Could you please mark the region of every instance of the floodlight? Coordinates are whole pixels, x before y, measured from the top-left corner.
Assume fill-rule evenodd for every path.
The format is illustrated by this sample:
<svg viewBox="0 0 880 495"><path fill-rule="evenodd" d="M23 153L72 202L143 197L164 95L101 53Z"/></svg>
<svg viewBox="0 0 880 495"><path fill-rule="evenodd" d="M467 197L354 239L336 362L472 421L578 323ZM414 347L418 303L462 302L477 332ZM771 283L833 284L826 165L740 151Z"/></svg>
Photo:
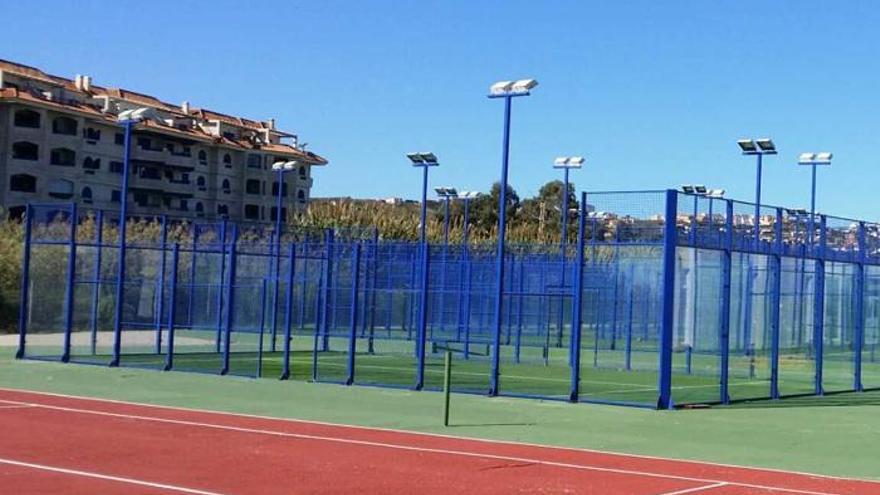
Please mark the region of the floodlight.
<svg viewBox="0 0 880 495"><path fill-rule="evenodd" d="M474 199L482 195L483 194L477 191L461 191L459 194L459 198L466 199Z"/></svg>
<svg viewBox="0 0 880 495"><path fill-rule="evenodd" d="M447 188L443 187L435 187L434 189L437 194L442 197L446 195L447 193Z"/></svg>
<svg viewBox="0 0 880 495"><path fill-rule="evenodd" d="M139 108L131 109L120 112L117 118L117 122L128 122L126 121L138 122L154 117L154 111L152 108L144 107Z"/></svg>
<svg viewBox="0 0 880 495"><path fill-rule="evenodd" d="M800 164L810 164L815 161L816 157L816 153L801 153L799 156L798 160Z"/></svg>
<svg viewBox="0 0 880 495"><path fill-rule="evenodd" d="M833 157L833 153L829 152L821 152L816 154L816 161L820 163L821 164L830 164Z"/></svg>
<svg viewBox="0 0 880 495"><path fill-rule="evenodd" d="M278 171L283 170L285 162L279 162L281 161L277 162L274 162L272 165L272 170L274 171Z"/></svg>
<svg viewBox="0 0 880 495"><path fill-rule="evenodd" d="M446 190L446 195L452 198L454 198L458 197L458 192L456 188L452 187L447 187Z"/></svg>
<svg viewBox="0 0 880 495"><path fill-rule="evenodd" d="M292 160L293 161L288 161L283 163L283 169L286 171L290 171L294 170L298 167L299 163L298 161Z"/></svg>
<svg viewBox="0 0 880 495"><path fill-rule="evenodd" d="M423 162L428 165L434 165L438 164L438 160L435 154L428 152L420 152L419 155L422 161Z"/></svg>
<svg viewBox="0 0 880 495"><path fill-rule="evenodd" d="M707 193L707 197L718 199L723 198L724 195L726 191L723 189L710 189Z"/></svg>
<svg viewBox="0 0 880 495"><path fill-rule="evenodd" d="M737 143L744 153L753 153L757 151L757 145L753 140L749 139L744 139L736 141Z"/></svg>
<svg viewBox="0 0 880 495"><path fill-rule="evenodd" d="M525 92L529 91L537 86L538 84L537 80L533 79L522 79L514 82L512 89L516 92Z"/></svg>
<svg viewBox="0 0 880 495"><path fill-rule="evenodd" d="M508 92L514 86L514 81L502 81L494 83L490 87L490 94L502 94Z"/></svg>
<svg viewBox="0 0 880 495"><path fill-rule="evenodd" d="M554 166L557 167L564 167L569 162L569 158L567 157L557 157L554 161Z"/></svg>
<svg viewBox="0 0 880 495"><path fill-rule="evenodd" d="M692 194L696 191L692 185L682 185L681 188L682 192L686 193L687 194Z"/></svg>
<svg viewBox="0 0 880 495"><path fill-rule="evenodd" d="M707 188L703 185L695 185L694 188L695 193L700 195L704 195L708 192Z"/></svg>
<svg viewBox="0 0 880 495"><path fill-rule="evenodd" d="M774 153L777 151L774 142L769 138L756 139L755 142L762 152L767 153Z"/></svg>
<svg viewBox="0 0 880 495"><path fill-rule="evenodd" d="M423 159L419 153L407 153L406 155L411 161L414 165L423 163Z"/></svg>
<svg viewBox="0 0 880 495"><path fill-rule="evenodd" d="M574 156L569 158L569 164L574 166L579 167L585 162L585 158L581 156Z"/></svg>
<svg viewBox="0 0 880 495"><path fill-rule="evenodd" d="M799 215L805 215L807 214L807 210L804 208L799 208L795 210Z"/></svg>

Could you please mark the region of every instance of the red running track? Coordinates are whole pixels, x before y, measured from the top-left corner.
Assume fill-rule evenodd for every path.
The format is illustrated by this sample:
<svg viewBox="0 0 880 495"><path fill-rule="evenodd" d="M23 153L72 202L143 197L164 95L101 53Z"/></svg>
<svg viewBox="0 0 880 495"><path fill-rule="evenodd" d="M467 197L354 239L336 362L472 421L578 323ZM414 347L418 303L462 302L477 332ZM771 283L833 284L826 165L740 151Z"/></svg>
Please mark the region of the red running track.
<svg viewBox="0 0 880 495"><path fill-rule="evenodd" d="M416 493L420 495L488 493L581 493L603 495L791 495L880 495L880 483L590 451L478 440L397 431L191 410L0 389L0 492L14 494L190 494L203 495L323 493Z"/></svg>

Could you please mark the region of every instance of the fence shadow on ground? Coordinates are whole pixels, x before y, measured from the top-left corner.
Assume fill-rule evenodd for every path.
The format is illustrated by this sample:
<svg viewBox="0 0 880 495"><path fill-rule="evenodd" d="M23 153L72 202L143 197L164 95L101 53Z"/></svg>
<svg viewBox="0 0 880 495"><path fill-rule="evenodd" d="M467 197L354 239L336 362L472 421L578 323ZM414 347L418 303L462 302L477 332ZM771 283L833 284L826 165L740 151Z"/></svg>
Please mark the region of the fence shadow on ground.
<svg viewBox="0 0 880 495"><path fill-rule="evenodd" d="M784 408L825 407L838 407L871 406L880 407L880 390L860 393L834 393L819 397L815 396L789 397L782 400L773 400L767 399L739 402L724 406L716 406L716 408L735 409Z"/></svg>

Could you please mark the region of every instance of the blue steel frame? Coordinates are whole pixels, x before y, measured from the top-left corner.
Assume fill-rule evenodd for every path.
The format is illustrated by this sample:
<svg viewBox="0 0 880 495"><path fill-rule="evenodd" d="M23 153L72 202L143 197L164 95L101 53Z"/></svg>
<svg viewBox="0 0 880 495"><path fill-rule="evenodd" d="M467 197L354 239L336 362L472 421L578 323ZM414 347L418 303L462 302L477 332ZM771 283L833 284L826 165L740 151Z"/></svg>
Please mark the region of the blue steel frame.
<svg viewBox="0 0 880 495"><path fill-rule="evenodd" d="M578 213L578 237L574 257L568 262L572 284L561 296L554 286L549 286L545 273L555 271L556 243L546 246L510 246L506 261L511 276L504 288L504 296L511 298L511 305L504 308L508 315L508 320L500 334L511 348L514 363L522 359L541 360L539 353L543 342L543 360L548 365L548 345L543 340L551 329L554 310L548 309L544 303L551 297L571 297L570 369L566 370L568 383L563 390L556 389L553 399L588 402L609 402L580 386L589 382L581 365L584 328L595 328L596 338L593 344L598 346L601 338L615 342L624 353L617 371L639 371L638 352L657 352L657 365L648 371L657 370L656 402L651 398L651 407L666 409L677 406L673 382L681 371L673 366L673 356L682 349L676 349L674 311L682 296L675 294L680 289L675 279L678 248L717 250L720 254L719 298L699 297L700 305L712 300L719 304L719 321L703 324L719 329L719 348L716 355L720 360L718 396L713 389L710 394L723 404L731 401L730 379L731 353L749 347L747 343L731 343L731 284L733 253L740 253L742 259L754 254L767 257L768 282L756 284L754 298L763 297L766 310L764 339L757 339L763 350L769 350L769 392L765 398L776 399L785 395L785 390L780 390L780 375L783 297L790 297L783 293L783 285L792 287L794 294L808 294L800 288L804 278L795 273L793 282L783 283L783 260L794 261L796 267L806 257L815 263L814 322L810 356L815 365L814 394L823 394L824 360L835 358L823 348L833 344L835 353L845 345L843 338L837 342L838 328L852 329L852 346L845 355L852 361L852 390L862 390L866 384L862 383L863 353L865 349L865 265L880 266L880 257L876 253L876 232L880 232L880 225L857 222L848 223L819 215L819 242L812 246L799 237L802 231L801 215L785 217L784 209L774 207L773 242L763 242L756 248L748 228L735 224L734 200L723 200L726 221L721 226L711 216L708 228L703 221L678 222L679 204L685 204L681 194L673 190L654 192L658 210L662 198L664 203L662 222L656 218L643 221L654 233L650 241L626 231L627 223L606 223L593 215L587 231L587 195L583 192ZM461 358L479 361L483 354L471 349L473 345L487 345L493 375L496 381L489 384L495 394L502 393L498 388L498 334L491 319L498 307L497 286L491 280L497 281L497 252L478 245L472 247L464 242L459 250L452 249L440 263L432 263L432 255L437 256L445 251L446 245L431 245L426 242L412 243L387 242L380 245L375 232L370 240L348 238L342 233L337 240L333 230L326 230L323 245L308 251L307 244L288 244L286 282L288 289L284 306L284 340L282 379L290 378L292 332L296 294L314 294L316 311L309 317L317 319L313 352L313 371L317 369L317 353L329 350L328 339L349 339L344 373L340 379L342 383L352 384L364 379L355 375L355 363L359 352L357 340L369 334L370 342L374 338L372 325L387 306L375 302L377 293L397 294L398 298L392 300L386 314L405 312L404 302L410 294L415 294L416 331L412 349L407 342L405 351L393 351L416 359L414 389L426 388L425 374L427 345L441 345L453 341L463 345ZM273 236L265 249L250 251L246 240L240 242L237 227L231 223L228 230L221 226L219 242L198 246L195 239L189 251L218 257L218 274L211 273L209 284L219 289L217 298L203 298L216 309L220 321L217 353L223 357L218 372L229 374L245 371L238 366L230 367L230 358L237 352L245 352L245 348L235 349L244 333L259 331L258 339L256 376L262 375L263 330L266 320L268 284L278 271L263 262L252 263L258 268L248 268L248 263L237 264L240 256L274 259L277 239ZM61 228L36 230L35 241L33 224L40 215L34 213L34 205L28 205L24 228L24 243L22 283L19 346L17 357L25 357L26 337L29 326L35 326L34 331L39 332L44 322L34 325L28 319L28 309L34 308L32 298L43 297L38 284L36 291L31 288L32 264L32 250L35 244L62 246L68 250L63 262L66 267L64 295L55 298L62 315L53 320L63 332L58 335L63 339L57 359L64 361L80 356L71 352L71 336L79 307L89 314L93 336L96 323L94 304L74 305L77 285L102 283L98 269L90 269L92 280L88 280L89 275L76 275L76 256L85 248L98 248L95 254L96 259L100 254L102 234L100 228L93 239L79 239L88 229L77 230L82 213L73 206L51 206L53 214L70 223L63 223ZM174 220L158 219L164 227L158 238L148 245L140 242L128 246L133 260L136 253L150 251L161 257L157 263L166 265L155 278L138 278L132 265L130 284L137 284L151 292L157 286L158 300L150 302L155 319L146 323L124 320L124 326L150 329L159 334L167 330L167 342L163 344L160 335L156 335L155 354L165 352L164 363L156 363L158 368L175 369L175 336L181 330L198 330L192 321L178 322L177 317L186 318L185 307L179 307L178 302L195 283L179 284L180 271L190 269L180 265L180 241L169 242L167 228ZM437 287L431 288L431 281L442 278L444 270L449 277L459 273L458 289L462 294L457 312L447 311L441 321L450 324L450 318L457 319L458 334L453 338L445 333L440 334L428 324L429 317L438 308L431 306L431 298ZM662 247L661 264L654 261L653 271L641 279L642 287L634 285L637 267L631 261L627 266L624 254L628 245ZM662 300L656 309L646 302L640 306L646 341L651 324L660 326L650 339L659 338L659 344L649 348L636 349L633 333L637 315L635 301L658 285ZM838 262L846 263L853 269L852 276L852 290L838 290L833 283L829 293L825 289L825 273L828 260L834 263L826 269L836 283L841 277ZM246 324L242 318L249 310L239 301L242 292L235 292L240 288L259 291L261 303ZM836 311L829 311L829 336L825 329L825 300L829 295L837 306L851 308L855 316L844 321L833 318ZM310 279L300 278L296 272L297 268L303 269L310 260L316 262L320 259L323 268L321 275ZM407 331L402 326L392 330L388 319L384 322L389 339L394 330L401 342ZM346 333L331 322L337 313L342 321L346 314L350 319ZM619 293L621 309L611 314L607 310L616 306L612 296L615 291ZM614 254L614 258L597 263L599 249L604 249L607 254ZM530 307L523 302L531 296L541 300ZM599 368L598 347L594 351L594 366ZM103 214L99 211L95 220L99 226L103 223ZM516 395L527 395L518 392L511 386L505 393ZM610 402L632 405L647 405L616 400ZM409 267L413 268L414 283L409 282ZM783 225L794 220L791 230L784 230ZM146 346L152 354L154 342L149 341ZM830 369L838 378L841 371L835 367ZM170 261L163 262L167 251L171 251ZM348 297L340 290L341 286L349 288ZM344 259L351 255L351 271ZM375 337L379 339L385 338L380 329ZM625 201L627 209L637 202ZM271 305L275 311L280 308L280 303ZM200 230L195 226L191 234L196 235ZM315 255L310 258L304 257L309 251ZM118 357L120 350L114 347L114 354ZM344 286L349 276L352 285ZM793 348L798 341L792 339L790 344ZM296 283L304 284L302 293ZM711 320L701 315L701 322ZM212 336L213 326L206 329ZM747 270L743 261L741 273ZM403 270L394 269L392 262ZM45 209L50 205L35 205ZM337 302L334 292L340 292ZM759 264L754 271L764 268ZM117 333L114 327L114 345ZM797 321L793 312L792 323ZM624 258L623 265L617 257ZM298 301L301 308L305 301ZM734 395L733 400L743 399ZM659 274L660 284L655 282ZM260 322L254 328L255 319ZM373 352L372 343L368 352ZM520 355L521 348L527 351ZM540 392L533 395L545 396Z"/></svg>

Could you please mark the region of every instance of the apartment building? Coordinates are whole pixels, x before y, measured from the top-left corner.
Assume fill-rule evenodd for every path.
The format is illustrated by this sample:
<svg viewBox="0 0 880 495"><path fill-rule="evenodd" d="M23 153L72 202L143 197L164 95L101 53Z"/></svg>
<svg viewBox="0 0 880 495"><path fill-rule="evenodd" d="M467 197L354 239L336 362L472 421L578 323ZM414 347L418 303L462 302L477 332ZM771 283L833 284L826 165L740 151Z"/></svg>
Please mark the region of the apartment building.
<svg viewBox="0 0 880 495"><path fill-rule="evenodd" d="M116 210L120 208L124 132L116 117L121 111L149 107L151 118L136 125L131 138L131 168L128 207L133 215L214 219L227 218L234 221L254 223L274 221L277 213L278 174L272 171L272 163L297 161L295 169L283 174L281 217L286 218L288 210L301 210L308 205L312 183L311 167L327 165L327 160L299 145L297 135L276 129L275 120L257 121L194 107L185 102L180 105L169 104L154 97L127 90L94 85L91 77L78 75L71 79L50 75L38 69L0 59L0 203L9 217L21 217L28 202L77 202L81 208Z"/></svg>

